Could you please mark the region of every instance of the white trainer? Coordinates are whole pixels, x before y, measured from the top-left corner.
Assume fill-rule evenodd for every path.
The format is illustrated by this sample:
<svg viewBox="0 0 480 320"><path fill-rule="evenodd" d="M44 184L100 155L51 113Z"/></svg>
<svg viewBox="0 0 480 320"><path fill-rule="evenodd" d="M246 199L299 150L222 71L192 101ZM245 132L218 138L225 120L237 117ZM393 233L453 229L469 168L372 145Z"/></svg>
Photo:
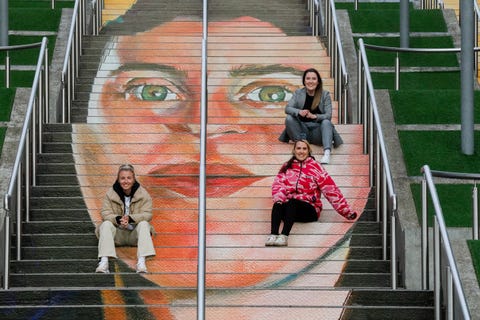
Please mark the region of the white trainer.
<svg viewBox="0 0 480 320"><path fill-rule="evenodd" d="M146 261L138 261L136 267L136 272L139 273L147 273L147 268L145 262Z"/></svg>
<svg viewBox="0 0 480 320"><path fill-rule="evenodd" d="M330 160L330 155L328 154L324 154L326 155L323 155L320 161L321 164L329 164Z"/></svg>
<svg viewBox="0 0 480 320"><path fill-rule="evenodd" d="M95 272L98 273L109 273L109 265L108 261L100 261L97 267Z"/></svg>
<svg viewBox="0 0 480 320"><path fill-rule="evenodd" d="M274 246L275 244L275 242L278 236L274 234L270 234L272 235L269 235L266 242L265 241L265 246Z"/></svg>
<svg viewBox="0 0 480 320"><path fill-rule="evenodd" d="M274 244L274 246L287 246L288 244L288 236L281 234L279 236L278 235Z"/></svg>

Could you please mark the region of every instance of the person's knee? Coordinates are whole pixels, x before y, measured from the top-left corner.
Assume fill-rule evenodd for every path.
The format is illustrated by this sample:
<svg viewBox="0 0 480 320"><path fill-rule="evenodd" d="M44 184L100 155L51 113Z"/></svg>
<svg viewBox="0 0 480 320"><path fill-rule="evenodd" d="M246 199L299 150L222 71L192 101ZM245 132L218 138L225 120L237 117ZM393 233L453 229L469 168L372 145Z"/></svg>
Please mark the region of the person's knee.
<svg viewBox="0 0 480 320"><path fill-rule="evenodd" d="M322 120L320 124L322 129L326 129L325 128L333 130L333 125L331 121L327 119L323 120Z"/></svg>
<svg viewBox="0 0 480 320"><path fill-rule="evenodd" d="M285 119L285 124L287 127L292 125L296 123L297 122L299 121L293 116L288 114Z"/></svg>
<svg viewBox="0 0 480 320"><path fill-rule="evenodd" d="M100 233L101 232L111 230L115 227L111 221L106 220L102 222L99 228Z"/></svg>
<svg viewBox="0 0 480 320"><path fill-rule="evenodd" d="M145 231L146 232L150 232L150 225L148 221L139 221L141 222L137 223L137 227L136 227L140 233L141 232Z"/></svg>

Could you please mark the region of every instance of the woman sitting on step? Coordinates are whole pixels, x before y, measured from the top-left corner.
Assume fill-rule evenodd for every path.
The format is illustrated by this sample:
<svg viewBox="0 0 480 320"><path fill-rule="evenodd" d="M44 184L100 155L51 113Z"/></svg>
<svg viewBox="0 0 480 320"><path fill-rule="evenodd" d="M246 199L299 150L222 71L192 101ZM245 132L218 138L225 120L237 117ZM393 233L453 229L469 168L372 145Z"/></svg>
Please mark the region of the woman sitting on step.
<svg viewBox="0 0 480 320"><path fill-rule="evenodd" d="M274 203L271 214L271 233L265 244L267 246L287 246L287 240L290 232L293 226L294 222L310 222L317 221L322 210L322 206L321 195L323 194L339 214L349 220L353 220L357 217L357 213L351 209L344 196L328 173L314 158L311 154L312 150L310 144L305 140L300 140L295 142L292 151L293 155L290 160L283 164L272 185L272 197ZM283 226L281 234L279 234L280 225L283 220Z"/></svg>
<svg viewBox="0 0 480 320"><path fill-rule="evenodd" d="M286 106L284 111L287 115L285 122L286 127L279 138L280 141L285 142L300 140L306 140L313 144L323 146L324 154L320 161L323 165L330 163L330 153L333 141L334 148L340 146L343 142L331 121L332 115L332 104L330 94L327 90L324 90L322 80L318 71L312 67L304 71L302 81L304 87L296 90Z"/></svg>
<svg viewBox="0 0 480 320"><path fill-rule="evenodd" d="M147 271L145 258L149 256L154 256L155 252L151 235L154 231L150 223L152 216L152 199L148 192L136 181L133 165L127 164L120 166L118 170L117 179L113 185L107 192L103 201L101 212L101 216L103 221L96 231L99 240L98 247L98 256L100 261L96 270L97 273L109 273L109 257L117 258L115 246L137 246L137 253L138 261L136 267L137 273L146 273Z"/></svg>

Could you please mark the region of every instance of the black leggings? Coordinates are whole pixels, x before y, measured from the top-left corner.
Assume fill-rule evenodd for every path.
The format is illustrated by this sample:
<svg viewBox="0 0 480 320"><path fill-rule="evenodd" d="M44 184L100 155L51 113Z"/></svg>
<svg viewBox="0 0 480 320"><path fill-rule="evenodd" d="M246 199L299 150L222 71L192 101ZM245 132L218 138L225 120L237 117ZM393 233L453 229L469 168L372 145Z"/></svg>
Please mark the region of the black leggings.
<svg viewBox="0 0 480 320"><path fill-rule="evenodd" d="M275 203L273 206L271 216L271 234L279 234L279 228L282 221L284 222L283 228L281 234L288 236L293 226L294 222L313 222L318 220L318 217L314 207L308 203L300 200L291 199L287 202L283 203Z"/></svg>

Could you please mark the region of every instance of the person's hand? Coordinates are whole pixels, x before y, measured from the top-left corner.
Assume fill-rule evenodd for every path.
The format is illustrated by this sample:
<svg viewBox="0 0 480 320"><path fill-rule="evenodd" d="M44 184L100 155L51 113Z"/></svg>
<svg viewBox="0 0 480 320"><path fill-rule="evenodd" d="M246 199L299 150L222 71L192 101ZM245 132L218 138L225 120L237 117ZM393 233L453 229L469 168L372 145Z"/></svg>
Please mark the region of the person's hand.
<svg viewBox="0 0 480 320"><path fill-rule="evenodd" d="M304 109L302 110L301 110L297 113L302 117L307 117L310 112L308 111L310 110Z"/></svg>
<svg viewBox="0 0 480 320"><path fill-rule="evenodd" d="M123 216L122 216L120 220L120 224L121 228L127 228L128 226L129 221L129 217L125 215Z"/></svg>
<svg viewBox="0 0 480 320"><path fill-rule="evenodd" d="M346 215L346 219L349 220L353 220L357 218L357 213L353 211L351 212L350 213Z"/></svg>

